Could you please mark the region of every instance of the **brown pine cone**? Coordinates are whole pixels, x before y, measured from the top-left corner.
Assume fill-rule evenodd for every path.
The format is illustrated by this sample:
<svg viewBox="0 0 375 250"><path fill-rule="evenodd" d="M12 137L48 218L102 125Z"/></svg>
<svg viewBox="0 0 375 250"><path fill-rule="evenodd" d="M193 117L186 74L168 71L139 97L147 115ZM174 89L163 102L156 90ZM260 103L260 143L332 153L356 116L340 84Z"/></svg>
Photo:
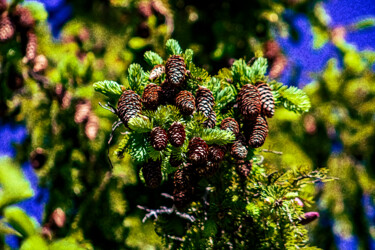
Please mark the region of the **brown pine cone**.
<svg viewBox="0 0 375 250"><path fill-rule="evenodd" d="M236 163L236 171L240 177L245 178L250 174L252 168L252 164L251 161L246 162L243 160L238 160Z"/></svg>
<svg viewBox="0 0 375 250"><path fill-rule="evenodd" d="M188 190L180 191L176 190L175 189L173 193L174 203L175 207L180 211L184 210L190 203L192 199L192 191Z"/></svg>
<svg viewBox="0 0 375 250"><path fill-rule="evenodd" d="M197 91L196 95L197 107L197 111L203 114L208 119L204 122L204 126L208 128L214 128L216 124L216 115L213 109L213 108L215 104L215 100L212 93L208 88L200 86Z"/></svg>
<svg viewBox="0 0 375 250"><path fill-rule="evenodd" d="M206 164L208 156L208 146L206 142L200 138L199 137L195 137L190 140L188 148L188 157L190 161L194 164Z"/></svg>
<svg viewBox="0 0 375 250"><path fill-rule="evenodd" d="M195 165L196 171L197 172L199 176L210 177L212 176L218 171L219 167L219 163L211 162L213 161L209 161L205 164L203 164Z"/></svg>
<svg viewBox="0 0 375 250"><path fill-rule="evenodd" d="M36 148L35 150L30 153L30 160L31 166L35 169L39 169L43 167L47 160L47 157L45 152L44 149L40 148Z"/></svg>
<svg viewBox="0 0 375 250"><path fill-rule="evenodd" d="M149 161L143 164L142 172L146 185L151 188L155 188L159 186L162 180L161 165L161 161L153 161L151 158Z"/></svg>
<svg viewBox="0 0 375 250"><path fill-rule="evenodd" d="M96 137L99 130L99 126L100 126L99 122L99 118L93 113L90 113L88 120L85 126L85 133L88 139L90 140L94 140Z"/></svg>
<svg viewBox="0 0 375 250"><path fill-rule="evenodd" d="M172 86L177 87L182 85L185 79L186 70L186 66L183 57L176 55L172 55L167 61L165 66L166 78L167 80Z"/></svg>
<svg viewBox="0 0 375 250"><path fill-rule="evenodd" d="M259 115L255 121L254 121L250 131L249 145L253 148L257 148L263 145L268 134L268 125L266 120L267 119L260 115Z"/></svg>
<svg viewBox="0 0 375 250"><path fill-rule="evenodd" d="M7 4L6 0L0 0L0 14L2 14L6 9L7 11Z"/></svg>
<svg viewBox="0 0 375 250"><path fill-rule="evenodd" d="M262 115L266 116L270 118L274 115L274 109L275 107L274 100L271 88L269 87L267 83L263 82L257 82L256 85L257 88L260 96L261 104L261 111Z"/></svg>
<svg viewBox="0 0 375 250"><path fill-rule="evenodd" d="M162 65L156 65L151 71L150 73L149 80L153 80L159 77L164 73L165 73L165 67Z"/></svg>
<svg viewBox="0 0 375 250"><path fill-rule="evenodd" d="M15 28L8 16L2 16L0 22L0 42L5 42L9 40L14 36L15 32Z"/></svg>
<svg viewBox="0 0 375 250"><path fill-rule="evenodd" d="M174 189L174 190L181 191L192 189L196 180L196 179L193 168L191 164L187 163L183 168L179 169L175 172L173 181Z"/></svg>
<svg viewBox="0 0 375 250"><path fill-rule="evenodd" d="M226 147L224 146L216 145L212 145L210 146L209 147L209 160L213 162L219 163L219 162L223 161L226 151Z"/></svg>
<svg viewBox="0 0 375 250"><path fill-rule="evenodd" d="M231 147L231 154L234 158L239 160L244 159L245 159L248 153L248 149L247 151L246 147L241 141L237 140L238 141L235 141Z"/></svg>
<svg viewBox="0 0 375 250"><path fill-rule="evenodd" d="M35 33L30 31L26 33L27 39L27 41L25 53L25 57L29 60L27 61L32 61L35 59L37 50L37 37Z"/></svg>
<svg viewBox="0 0 375 250"><path fill-rule="evenodd" d="M232 131L236 136L239 132L239 126L236 120L230 117L223 119L220 126L220 128L223 130L227 130Z"/></svg>
<svg viewBox="0 0 375 250"><path fill-rule="evenodd" d="M189 91L183 90L184 91L180 91L176 97L176 101L175 102L180 111L183 115L192 115L195 110L195 99L194 97Z"/></svg>
<svg viewBox="0 0 375 250"><path fill-rule="evenodd" d="M47 58L43 55L37 55L34 61L33 71L37 73L42 73L48 66L48 62Z"/></svg>
<svg viewBox="0 0 375 250"><path fill-rule="evenodd" d="M162 98L161 103L164 104L175 104L175 100L176 96L179 91L178 88L176 88L166 81L165 81L160 85L162 89Z"/></svg>
<svg viewBox="0 0 375 250"><path fill-rule="evenodd" d="M88 100L82 100L78 102L75 108L75 112L74 119L75 123L79 124L87 121L89 116L91 112L91 102Z"/></svg>
<svg viewBox="0 0 375 250"><path fill-rule="evenodd" d="M261 110L261 105L259 93L255 86L254 86L250 84L247 84L243 86L238 94L237 99L237 103L241 113L245 118L245 119L252 120L256 119L259 114L260 114Z"/></svg>
<svg viewBox="0 0 375 250"><path fill-rule="evenodd" d="M160 127L157 127L153 128L150 134L150 143L153 148L158 151L164 150L167 146L168 142L168 139L166 131Z"/></svg>
<svg viewBox="0 0 375 250"><path fill-rule="evenodd" d="M168 130L168 138L171 145L175 147L179 147L183 145L186 137L185 129L183 125L182 124L178 122L174 122L170 127Z"/></svg>
<svg viewBox="0 0 375 250"><path fill-rule="evenodd" d="M131 90L127 90L122 93L122 94L118 102L117 114L120 119L124 124L126 127L129 120L134 117L139 113L141 112L142 108L141 98L140 98L138 94Z"/></svg>
<svg viewBox="0 0 375 250"><path fill-rule="evenodd" d="M152 84L148 84L144 90L142 98L142 102L146 109L152 110L156 110L158 106L159 104L160 106L162 95L162 88L159 86L155 84L151 83Z"/></svg>
<svg viewBox="0 0 375 250"><path fill-rule="evenodd" d="M11 13L11 17L15 24L18 30L19 29L24 30L28 30L32 29L35 25L35 22L30 11L26 8L18 5L14 11L15 12Z"/></svg>

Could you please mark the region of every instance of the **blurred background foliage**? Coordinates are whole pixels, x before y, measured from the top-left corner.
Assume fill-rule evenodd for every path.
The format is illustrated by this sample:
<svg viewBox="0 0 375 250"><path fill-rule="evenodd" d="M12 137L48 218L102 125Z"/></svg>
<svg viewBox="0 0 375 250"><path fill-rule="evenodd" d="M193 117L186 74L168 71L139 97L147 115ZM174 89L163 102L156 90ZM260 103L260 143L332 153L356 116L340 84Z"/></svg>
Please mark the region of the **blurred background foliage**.
<svg viewBox="0 0 375 250"><path fill-rule="evenodd" d="M154 208L161 205L160 193L146 188L132 168L128 155L122 161L114 159L113 178L108 175L107 142L113 120L113 116L97 105L99 101L106 102L103 97L93 92L92 83L104 79L110 79L125 84L127 67L133 62L144 64L143 53L151 49L165 57L164 44L170 36L179 41L182 47L195 51L195 62L214 74L221 68L230 66L234 59L245 57L248 61L254 56L265 56L269 62L269 74L273 79L286 74L298 81L298 72L287 65L293 65L278 43L279 37L288 37L297 43L301 35L292 18L303 14L308 18L313 35L313 46L317 49L329 45L335 47L335 54L322 71L312 76L314 80L304 88L313 102L310 112L301 117L288 112L278 111L270 123L270 134L263 149L277 152L282 154L265 153L265 165L273 169L307 167L311 169L326 167L339 180L304 190L316 194L317 206L308 209L319 211L321 215L320 221L311 226L312 244L325 249L339 249L341 242L347 242L349 246L370 249L375 243L374 184L375 100L374 51L360 50L346 41L346 34L354 30L364 30L375 25L371 18L343 26L332 27L321 1L293 0L265 1L204 1L130 0L82 1L47 0L39 2L26 1L21 4L31 11L35 24L32 29L37 37L37 55L45 57L45 67L36 60L25 60L24 30L20 30L9 40L0 42L0 123L17 123L26 125L28 135L24 141L16 146L16 155L14 161L2 157L0 165L0 200L1 226L0 248L17 248L20 243L25 250L38 243L38 249L50 248L119 249L163 248L151 222L142 223L143 212L135 207L142 203ZM36 195L35 203L45 203L43 215L28 217L30 205L9 206L30 197ZM31 166L38 177L38 186L33 190L21 173L21 169L32 177ZM8 1L8 7L2 11L2 18L12 12L18 1ZM17 235L5 239L4 235Z"/></svg>

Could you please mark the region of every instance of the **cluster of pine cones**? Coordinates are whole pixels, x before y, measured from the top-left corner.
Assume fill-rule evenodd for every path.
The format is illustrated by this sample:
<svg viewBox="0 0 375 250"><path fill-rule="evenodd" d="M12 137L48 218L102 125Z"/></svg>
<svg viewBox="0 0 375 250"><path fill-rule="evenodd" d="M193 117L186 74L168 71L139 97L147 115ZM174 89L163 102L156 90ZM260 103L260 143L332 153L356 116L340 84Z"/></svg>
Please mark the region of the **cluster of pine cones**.
<svg viewBox="0 0 375 250"><path fill-rule="evenodd" d="M236 141L228 145L208 145L201 137L194 137L189 140L188 150L186 159L180 159L172 154L169 159L170 165L180 168L174 174L174 189L173 193L175 206L179 209L185 208L191 201L195 185L201 176L210 177L219 169L219 164L223 161L228 150L235 161L239 175L246 178L251 170L251 162L246 160L248 153L248 147L256 148L262 146L268 133L268 125L265 117L272 117L274 113L274 101L270 87L264 82L259 82L254 85L250 84L244 85L238 94L237 103L238 110L243 117L242 134L240 126L234 118L229 117L221 121L220 129L231 131L236 137ZM166 79L160 86L154 83L147 84L141 97L130 89L123 92L118 102L117 114L124 125L128 126L129 120L141 112L143 108L149 110L156 110L159 105L171 104L176 106L182 115L189 116L196 112L203 114L206 118L202 126L213 129L216 125L216 114L214 110L215 100L212 92L207 87L199 86L195 95L188 91L183 89L184 83L189 76L183 57L174 54L166 62L165 66L161 65L155 66L150 73L150 80L152 81L165 74ZM150 133L149 140L152 147L158 151L165 150L169 142L173 147L181 147L188 138L183 124L176 120L166 131L160 127L154 127ZM162 178L161 167L162 161L149 160L143 164L142 172L147 186L154 188L160 185Z"/></svg>
<svg viewBox="0 0 375 250"><path fill-rule="evenodd" d="M15 8L11 10L5 0L0 0L0 12L1 16L0 25L0 43L6 42L12 39L18 33L20 37L23 50L24 54L28 61L33 61L36 56L37 42L37 38L34 29L35 25L35 21L28 9L23 7L19 5L15 6Z"/></svg>

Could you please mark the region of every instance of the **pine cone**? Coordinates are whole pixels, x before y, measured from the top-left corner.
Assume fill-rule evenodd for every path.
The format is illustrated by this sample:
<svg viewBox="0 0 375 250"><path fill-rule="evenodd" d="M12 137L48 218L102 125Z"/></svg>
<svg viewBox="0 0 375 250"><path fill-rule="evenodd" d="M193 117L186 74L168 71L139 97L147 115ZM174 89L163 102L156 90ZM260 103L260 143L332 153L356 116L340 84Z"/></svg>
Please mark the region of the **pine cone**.
<svg viewBox="0 0 375 250"><path fill-rule="evenodd" d="M178 122L174 122L170 127L168 130L168 138L171 145L175 147L179 147L183 145L186 137L185 129L183 125L182 124Z"/></svg>
<svg viewBox="0 0 375 250"><path fill-rule="evenodd" d="M252 164L249 160L249 162L245 162L244 160L238 160L236 163L236 171L240 177L245 178L250 174L252 168Z"/></svg>
<svg viewBox="0 0 375 250"><path fill-rule="evenodd" d="M213 161L209 161L205 164L203 164L195 165L196 171L197 172L199 176L210 177L212 176L218 171L219 167L219 163L211 162Z"/></svg>
<svg viewBox="0 0 375 250"><path fill-rule="evenodd" d="M236 120L230 117L227 118L221 121L221 129L223 130L227 130L232 131L236 136L239 132L239 126Z"/></svg>
<svg viewBox="0 0 375 250"><path fill-rule="evenodd" d="M37 48L37 37L34 32L27 32L27 41L25 53L25 57L30 61L34 60L36 56Z"/></svg>
<svg viewBox="0 0 375 250"><path fill-rule="evenodd" d="M208 146L206 142L200 138L199 137L195 137L190 140L188 148L188 157L190 161L194 164L204 164L207 162L208 154Z"/></svg>
<svg viewBox="0 0 375 250"><path fill-rule="evenodd" d="M150 73L149 80L151 80L151 81L159 77L164 73L165 73L165 67L162 65L156 65L151 71Z"/></svg>
<svg viewBox="0 0 375 250"><path fill-rule="evenodd" d="M192 189L195 182L195 177L194 172L192 168L192 165L188 163L183 168L179 169L175 172L173 181L174 189L175 190L179 191L178 192L186 190L190 190Z"/></svg>
<svg viewBox="0 0 375 250"><path fill-rule="evenodd" d="M190 203L192 199L192 191L188 190L180 191L174 190L173 194L174 202L175 207L180 211L184 210Z"/></svg>
<svg viewBox="0 0 375 250"><path fill-rule="evenodd" d="M91 111L91 102L87 100L82 100L76 105L75 110L74 120L77 124L81 123L86 122L88 118Z"/></svg>
<svg viewBox="0 0 375 250"><path fill-rule="evenodd" d="M151 2L149 2L143 1L139 3L138 8L138 12L143 18L147 18L151 16L152 15L152 11Z"/></svg>
<svg viewBox="0 0 375 250"><path fill-rule="evenodd" d="M234 158L239 160L244 159L245 159L248 153L248 151L245 146L241 141L237 140L238 141L235 141L231 147L231 154Z"/></svg>
<svg viewBox="0 0 375 250"><path fill-rule="evenodd" d="M255 86L254 86L250 84L247 84L243 86L238 94L237 99L237 103L241 113L245 118L249 120L253 120L256 119L261 110L261 105L260 100L259 93Z"/></svg>
<svg viewBox="0 0 375 250"><path fill-rule="evenodd" d="M143 175L146 185L151 188L155 188L159 186L162 180L161 165L161 161L154 161L150 159L148 162L144 163L142 170Z"/></svg>
<svg viewBox="0 0 375 250"><path fill-rule="evenodd" d="M47 58L43 55L37 55L34 61L33 71L37 73L42 73L48 66L48 62Z"/></svg>
<svg viewBox="0 0 375 250"><path fill-rule="evenodd" d="M167 61L165 66L166 76L167 81L174 86L177 87L182 85L185 79L186 67L183 57L176 55L172 55Z"/></svg>
<svg viewBox="0 0 375 250"><path fill-rule="evenodd" d="M216 145L212 145L210 146L209 147L209 160L213 162L219 163L219 162L223 161L226 151L226 147L224 146Z"/></svg>
<svg viewBox="0 0 375 250"><path fill-rule="evenodd" d="M14 11L15 12L11 13L12 21L13 19L15 24L17 28L17 29L26 30L32 29L35 25L35 22L30 11L26 8L18 5Z"/></svg>
<svg viewBox="0 0 375 250"><path fill-rule="evenodd" d="M163 150L167 147L168 139L166 131L160 127L157 127L153 128L150 134L150 141L151 145L155 150L159 151Z"/></svg>
<svg viewBox="0 0 375 250"><path fill-rule="evenodd" d="M215 100L212 93L208 88L200 86L197 91L196 95L197 107L197 111L203 114L208 119L204 122L204 126L208 128L214 128L216 124L216 114L213 109L213 108L215 104Z"/></svg>
<svg viewBox="0 0 375 250"><path fill-rule="evenodd" d="M209 114L207 118L203 123L204 127L209 128L214 128L216 125L216 113L212 110L210 114Z"/></svg>
<svg viewBox="0 0 375 250"><path fill-rule="evenodd" d="M30 153L30 160L31 166L35 169L40 169L46 163L47 157L45 152L44 149L40 148L36 148L35 150Z"/></svg>
<svg viewBox="0 0 375 250"><path fill-rule="evenodd" d="M305 225L310 223L315 220L320 216L318 212L306 212L303 216L303 218L300 218L300 224Z"/></svg>
<svg viewBox="0 0 375 250"><path fill-rule="evenodd" d="M0 0L0 14L2 14L6 9L7 11L7 4L6 0Z"/></svg>
<svg viewBox="0 0 375 250"><path fill-rule="evenodd" d="M269 87L267 83L263 82L257 82L256 85L257 88L260 96L261 104L261 111L262 115L266 116L270 118L274 115L274 107L275 109L274 101L271 88Z"/></svg>
<svg viewBox="0 0 375 250"><path fill-rule="evenodd" d="M3 16L0 21L0 42L5 42L9 40L13 37L15 33L15 29L14 26L8 16Z"/></svg>
<svg viewBox="0 0 375 250"><path fill-rule="evenodd" d="M24 85L24 79L22 75L18 72L17 71L14 67L10 67L7 82L6 80L8 88L14 91L19 89L23 87Z"/></svg>
<svg viewBox="0 0 375 250"><path fill-rule="evenodd" d="M273 62L270 66L269 76L272 78L276 78L280 76L284 70L287 64L287 61L286 57L282 54L281 54L275 58Z"/></svg>
<svg viewBox="0 0 375 250"><path fill-rule="evenodd" d="M183 162L182 160L177 158L176 156L172 155L171 155L169 159L169 163L170 163L172 167L179 167Z"/></svg>
<svg viewBox="0 0 375 250"><path fill-rule="evenodd" d="M166 104L167 103L171 104L175 104L175 100L176 96L179 91L178 88L176 88L166 81L165 81L160 85L162 89L162 104Z"/></svg>
<svg viewBox="0 0 375 250"><path fill-rule="evenodd" d="M182 114L185 115L192 115L195 110L195 100L194 96L188 91L185 90L181 91L180 91L176 97L176 105L179 109Z"/></svg>
<svg viewBox="0 0 375 250"><path fill-rule="evenodd" d="M145 89L144 90L142 98L143 105L144 105L146 109L152 110L156 110L161 101L162 92L162 88L159 86L155 84L151 83L152 84L147 85Z"/></svg>
<svg viewBox="0 0 375 250"><path fill-rule="evenodd" d="M256 121L253 122L253 126L251 128L250 134L249 145L253 148L257 148L263 145L268 134L268 125L266 120L263 116L259 115L256 120Z"/></svg>
<svg viewBox="0 0 375 250"><path fill-rule="evenodd" d="M88 139L90 140L94 140L96 137L99 130L99 119L94 113L90 113L88 120L85 126L85 133Z"/></svg>
<svg viewBox="0 0 375 250"><path fill-rule="evenodd" d="M139 113L141 112L142 108L141 98L140 98L138 94L131 90L127 90L122 93L122 94L118 102L118 105L117 114L120 119L124 124L126 127L129 120L134 117Z"/></svg>

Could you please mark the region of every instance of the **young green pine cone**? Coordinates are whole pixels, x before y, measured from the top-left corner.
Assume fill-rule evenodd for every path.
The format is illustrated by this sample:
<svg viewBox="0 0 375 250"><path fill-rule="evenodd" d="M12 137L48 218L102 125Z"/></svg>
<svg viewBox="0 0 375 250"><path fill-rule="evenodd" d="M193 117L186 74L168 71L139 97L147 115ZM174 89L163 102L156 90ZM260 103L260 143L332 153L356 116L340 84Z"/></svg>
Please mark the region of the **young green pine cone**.
<svg viewBox="0 0 375 250"><path fill-rule="evenodd" d="M139 113L141 112L142 108L141 98L140 98L138 94L131 90L127 90L122 93L122 94L118 102L117 114L120 119L124 124L126 127L129 120L134 117Z"/></svg>
<svg viewBox="0 0 375 250"><path fill-rule="evenodd" d="M249 160L249 162L245 162L244 160L238 160L236 163L236 171L240 177L245 178L250 174L252 168L252 164Z"/></svg>
<svg viewBox="0 0 375 250"><path fill-rule="evenodd" d="M213 162L219 163L219 162L223 161L226 151L226 147L224 146L216 145L212 145L210 146L209 147L209 160Z"/></svg>
<svg viewBox="0 0 375 250"><path fill-rule="evenodd" d="M168 139L166 131L160 127L157 127L153 128L150 134L150 143L153 148L158 151L164 150L167 146L168 142Z"/></svg>
<svg viewBox="0 0 375 250"><path fill-rule="evenodd" d="M266 116L270 118L274 115L274 109L275 107L274 100L271 88L269 87L267 83L263 82L258 82L257 81L256 86L260 95L261 105L261 111L262 115Z"/></svg>
<svg viewBox="0 0 375 250"><path fill-rule="evenodd" d="M162 88L162 96L161 103L164 104L175 104L175 100L176 96L179 91L179 89L173 86L166 80L159 86Z"/></svg>
<svg viewBox="0 0 375 250"><path fill-rule="evenodd" d="M161 102L162 94L162 88L159 86L155 84L151 83L152 84L148 84L144 90L142 98L142 102L146 109L152 110L156 110L158 106Z"/></svg>
<svg viewBox="0 0 375 250"><path fill-rule="evenodd" d="M266 120L267 119L260 115L259 115L256 120L252 122L252 126L250 132L249 145L253 148L257 148L263 145L268 134L268 125Z"/></svg>
<svg viewBox="0 0 375 250"><path fill-rule="evenodd" d="M195 137L190 140L188 148L188 157L190 161L194 164L204 164L207 162L208 154L208 146L206 142L200 138L199 137Z"/></svg>
<svg viewBox="0 0 375 250"><path fill-rule="evenodd" d="M223 130L227 130L232 131L236 136L239 132L239 126L236 120L230 117L223 119L220 126L220 128Z"/></svg>
<svg viewBox="0 0 375 250"><path fill-rule="evenodd" d="M256 119L259 114L260 114L261 110L261 105L260 100L259 93L255 86L254 86L250 84L247 84L243 86L238 94L237 98L237 102L240 112L245 118L245 119L252 120Z"/></svg>
<svg viewBox="0 0 375 250"><path fill-rule="evenodd" d="M181 91L180 91L176 97L176 105L179 109L182 114L185 115L192 115L195 110L195 100L194 96L188 91L185 90Z"/></svg>
<svg viewBox="0 0 375 250"><path fill-rule="evenodd" d="M148 162L144 163L142 170L143 175L146 185L151 188L155 188L159 186L162 180L161 165L161 161L154 161L150 159Z"/></svg>
<svg viewBox="0 0 375 250"><path fill-rule="evenodd" d="M230 152L233 158L238 159L238 160L245 159L248 153L248 150L247 150L245 145L239 140L238 140L234 142L231 147L231 152Z"/></svg>
<svg viewBox="0 0 375 250"><path fill-rule="evenodd" d="M150 73L149 80L151 80L151 81L159 77L164 73L165 73L165 67L162 65L156 65L151 71Z"/></svg>
<svg viewBox="0 0 375 250"><path fill-rule="evenodd" d="M171 145L175 147L179 147L182 146L185 140L186 136L185 130L184 126L180 123L178 122L174 122L170 127L168 130L168 138Z"/></svg>
<svg viewBox="0 0 375 250"><path fill-rule="evenodd" d="M181 86L183 83L185 79L186 70L186 66L183 57L176 55L172 55L167 61L165 66L166 78L169 83L176 87Z"/></svg>
<svg viewBox="0 0 375 250"><path fill-rule="evenodd" d="M2 16L0 22L0 42L5 42L9 40L14 36L15 30L14 26L8 16Z"/></svg>

